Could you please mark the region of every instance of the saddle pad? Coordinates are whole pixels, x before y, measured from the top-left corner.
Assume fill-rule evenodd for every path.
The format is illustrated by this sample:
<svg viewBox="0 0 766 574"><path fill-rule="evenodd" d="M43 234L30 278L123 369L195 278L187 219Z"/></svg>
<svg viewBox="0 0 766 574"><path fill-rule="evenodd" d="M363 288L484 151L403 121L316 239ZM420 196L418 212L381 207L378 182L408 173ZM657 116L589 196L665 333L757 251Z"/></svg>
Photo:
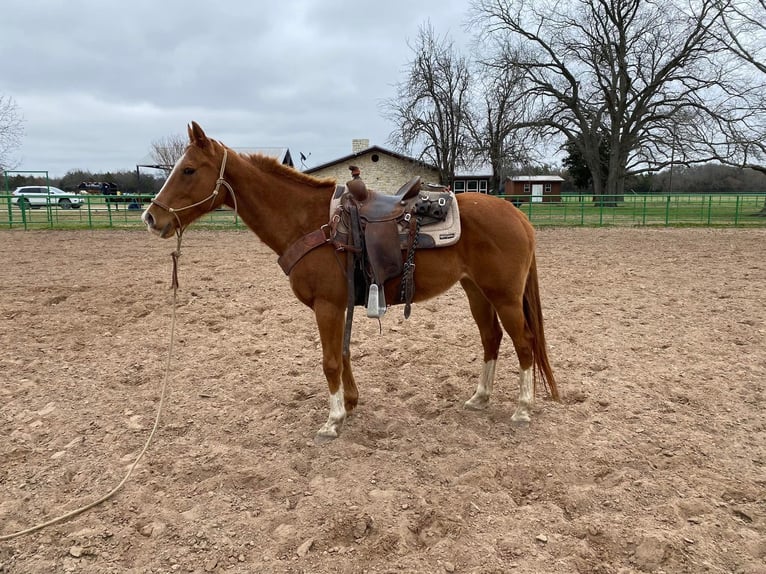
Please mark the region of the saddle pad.
<svg viewBox="0 0 766 574"><path fill-rule="evenodd" d="M420 227L420 235L430 237L432 241L419 242L421 247L444 247L456 244L460 237L461 228L458 204L454 197L454 192L450 191L453 197L447 217L443 220ZM348 191L346 186L338 185L330 204L330 220L334 216L341 202L341 197ZM419 197L416 196L406 202L405 212L411 211L412 207ZM337 228L339 233L349 233L342 219ZM400 234L407 235L407 229L400 224Z"/></svg>

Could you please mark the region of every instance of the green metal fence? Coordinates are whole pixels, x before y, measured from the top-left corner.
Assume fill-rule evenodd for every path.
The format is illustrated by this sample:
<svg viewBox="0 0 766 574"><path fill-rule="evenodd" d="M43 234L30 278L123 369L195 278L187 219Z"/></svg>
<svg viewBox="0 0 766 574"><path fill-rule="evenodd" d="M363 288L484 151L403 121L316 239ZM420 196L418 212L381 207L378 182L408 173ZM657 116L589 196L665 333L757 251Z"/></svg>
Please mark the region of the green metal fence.
<svg viewBox="0 0 766 574"><path fill-rule="evenodd" d="M627 196L616 202L616 206L594 203L593 198L588 196L563 196L561 202L521 203L519 207L536 226L709 226L755 226L766 227L766 194L762 193L744 194L671 194L633 195ZM517 203L520 198L502 196Z"/></svg>
<svg viewBox="0 0 766 574"><path fill-rule="evenodd" d="M63 209L56 203L62 196L53 196L53 202L38 206L19 205L13 201L17 198L9 195L0 195L0 228L23 229L89 229L112 228L142 228L141 214L152 198L152 195L112 196L85 194L72 194L71 198L77 198L82 202ZM211 227L241 227L241 222L229 209L221 209L208 214L199 220L195 225Z"/></svg>
<svg viewBox="0 0 766 574"><path fill-rule="evenodd" d="M766 227L766 219L763 215L766 204L766 193L752 194L706 194L638 195L626 196L613 206L596 204L589 196L563 196L561 202L529 203L527 195L522 204L519 197L499 196L517 204L535 226L719 226ZM139 217L152 196L109 196L81 194L75 196L83 201L78 209L65 209L56 205L45 205L38 208L23 208L13 203L11 195L0 195L0 228L19 229L69 229L136 228L144 227ZM228 209L219 209L201 218L194 226L213 228L242 228L242 222Z"/></svg>

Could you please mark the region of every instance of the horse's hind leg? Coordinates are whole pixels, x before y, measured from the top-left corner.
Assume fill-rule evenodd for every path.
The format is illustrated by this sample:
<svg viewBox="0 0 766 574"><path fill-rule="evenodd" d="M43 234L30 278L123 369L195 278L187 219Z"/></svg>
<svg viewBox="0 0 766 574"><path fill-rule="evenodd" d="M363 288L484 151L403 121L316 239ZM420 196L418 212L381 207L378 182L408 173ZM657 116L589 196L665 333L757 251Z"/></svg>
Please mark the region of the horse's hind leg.
<svg viewBox="0 0 766 574"><path fill-rule="evenodd" d="M531 421L531 410L534 404L533 347L533 335L525 321L522 298L518 300L496 305L497 312L505 329L511 337L520 364L519 385L519 397L517 407L512 417L513 424L526 425Z"/></svg>
<svg viewBox="0 0 766 574"><path fill-rule="evenodd" d="M461 283L468 297L471 312L479 329L484 353L482 373L476 390L473 396L464 404L465 408L476 410L482 410L488 407L495 375L496 364L503 333L499 323L495 309L475 283L468 279L462 279Z"/></svg>

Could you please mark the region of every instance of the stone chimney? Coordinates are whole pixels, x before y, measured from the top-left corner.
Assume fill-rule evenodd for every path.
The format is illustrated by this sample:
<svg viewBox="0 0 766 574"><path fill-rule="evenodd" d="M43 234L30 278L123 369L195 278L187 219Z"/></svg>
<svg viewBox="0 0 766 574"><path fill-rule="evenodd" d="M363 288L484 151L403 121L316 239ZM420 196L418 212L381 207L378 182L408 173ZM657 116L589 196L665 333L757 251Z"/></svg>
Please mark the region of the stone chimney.
<svg viewBox="0 0 766 574"><path fill-rule="evenodd" d="M357 153L362 151L370 147L369 139L352 139L352 153Z"/></svg>

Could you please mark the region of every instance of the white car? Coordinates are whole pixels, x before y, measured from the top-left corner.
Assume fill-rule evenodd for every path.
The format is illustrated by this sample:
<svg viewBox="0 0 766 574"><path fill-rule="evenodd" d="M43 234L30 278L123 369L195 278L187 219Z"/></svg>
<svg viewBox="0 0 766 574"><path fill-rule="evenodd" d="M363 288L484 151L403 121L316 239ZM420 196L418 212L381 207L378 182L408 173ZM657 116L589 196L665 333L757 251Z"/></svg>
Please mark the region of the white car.
<svg viewBox="0 0 766 574"><path fill-rule="evenodd" d="M59 207L65 209L79 208L84 202L83 198L75 194L66 192L56 187L40 186L23 186L15 189L12 193L12 203L21 208L38 208L50 205Z"/></svg>

